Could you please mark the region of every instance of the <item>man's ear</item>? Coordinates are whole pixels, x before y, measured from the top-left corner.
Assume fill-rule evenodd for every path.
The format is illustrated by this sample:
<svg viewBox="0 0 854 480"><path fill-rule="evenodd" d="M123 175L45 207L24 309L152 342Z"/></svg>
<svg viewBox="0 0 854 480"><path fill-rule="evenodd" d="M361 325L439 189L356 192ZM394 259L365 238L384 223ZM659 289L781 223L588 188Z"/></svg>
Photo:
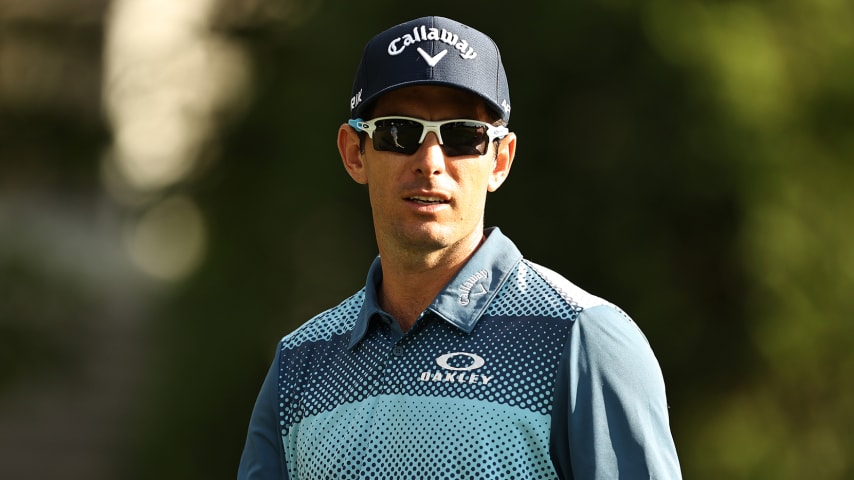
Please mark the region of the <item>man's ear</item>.
<svg viewBox="0 0 854 480"><path fill-rule="evenodd" d="M346 123L340 126L338 133L338 147L341 158L345 168L354 181L361 184L367 184L367 176L364 163L364 155L360 149L360 138L358 133Z"/></svg>
<svg viewBox="0 0 854 480"><path fill-rule="evenodd" d="M515 156L516 144L516 135L510 131L498 144L498 150L496 155L492 173L491 174L488 185L488 191L493 192L497 190L503 183L509 174Z"/></svg>

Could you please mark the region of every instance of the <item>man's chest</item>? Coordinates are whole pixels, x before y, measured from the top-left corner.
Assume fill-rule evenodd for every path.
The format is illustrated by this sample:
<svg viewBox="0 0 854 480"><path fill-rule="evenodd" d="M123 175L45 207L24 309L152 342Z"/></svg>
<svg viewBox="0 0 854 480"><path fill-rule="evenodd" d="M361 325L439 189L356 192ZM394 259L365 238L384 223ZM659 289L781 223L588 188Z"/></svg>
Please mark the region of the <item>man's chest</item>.
<svg viewBox="0 0 854 480"><path fill-rule="evenodd" d="M568 334L567 322L562 320L521 318L509 319L484 317L473 332L466 333L440 320L430 322L413 332L396 338L382 325L372 328L355 348L347 349L340 345L315 345L292 353L293 358L283 363L280 390L299 411L289 413L292 418L329 410L342 404L362 401L367 398L384 395L400 395L411 397L459 398L507 405L544 414L548 413L551 407L556 373Z"/></svg>

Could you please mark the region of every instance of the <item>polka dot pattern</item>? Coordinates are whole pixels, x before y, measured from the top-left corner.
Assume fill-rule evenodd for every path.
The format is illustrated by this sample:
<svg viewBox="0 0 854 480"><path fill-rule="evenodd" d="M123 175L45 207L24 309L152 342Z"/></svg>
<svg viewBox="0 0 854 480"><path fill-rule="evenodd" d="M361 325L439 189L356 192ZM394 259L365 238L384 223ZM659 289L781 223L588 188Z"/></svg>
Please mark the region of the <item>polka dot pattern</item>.
<svg viewBox="0 0 854 480"><path fill-rule="evenodd" d="M406 399L394 396L380 396L359 403L343 405L334 412L314 417L292 427L284 437L289 454L286 458L291 478L310 479L330 478L341 479L385 478L402 479L452 478L463 479L547 479L556 478L548 453L548 418L513 408L463 400L426 397Z"/></svg>
<svg viewBox="0 0 854 480"><path fill-rule="evenodd" d="M408 334L395 341L386 322L373 321L364 339L349 350L349 335L364 301L364 290L310 321L282 341L279 387L279 417L288 468L292 478L310 479L403 478L555 478L548 451L550 415L554 400L555 376L571 324L585 308L601 302L550 271L525 261L521 262L469 334L433 314L425 315Z"/></svg>
<svg viewBox="0 0 854 480"><path fill-rule="evenodd" d="M627 318L631 319L624 311L617 306L597 296L593 295L578 287L557 273L549 269L525 260L522 264L534 271L537 275L560 295L562 299L574 306L573 308L577 313L570 318L573 319L577 318L577 314L585 309L589 309L597 306L606 305L614 309Z"/></svg>
<svg viewBox="0 0 854 480"><path fill-rule="evenodd" d="M565 287L571 286L568 281L556 275L550 283L549 278L541 274L548 270L538 273L530 262L522 262L517 268L515 274L515 281L507 281L499 293L497 299L487 308L486 315L497 316L532 317L548 317L574 321L583 309L575 299L567 294ZM565 282L569 285L559 285L557 281Z"/></svg>
<svg viewBox="0 0 854 480"><path fill-rule="evenodd" d="M289 349L297 347L305 343L328 341L334 336L342 335L351 330L364 302L365 292L364 288L337 306L318 315L301 326L282 340L282 348Z"/></svg>

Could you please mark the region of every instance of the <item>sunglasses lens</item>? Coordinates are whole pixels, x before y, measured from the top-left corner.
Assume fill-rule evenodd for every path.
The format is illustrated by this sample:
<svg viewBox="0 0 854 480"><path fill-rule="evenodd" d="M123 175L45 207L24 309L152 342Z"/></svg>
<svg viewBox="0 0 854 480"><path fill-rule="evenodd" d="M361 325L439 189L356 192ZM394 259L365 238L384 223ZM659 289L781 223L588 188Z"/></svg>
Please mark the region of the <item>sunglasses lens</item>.
<svg viewBox="0 0 854 480"><path fill-rule="evenodd" d="M419 142L423 127L420 123L411 120L403 119L389 119L376 122L376 128L373 134L373 145L375 150L394 152L410 155L416 152L420 146Z"/></svg>
<svg viewBox="0 0 854 480"><path fill-rule="evenodd" d="M483 125L471 122L455 122L442 125L441 129L443 144L443 149L446 155L451 156L459 156L482 155L486 153L489 139L487 133L487 127Z"/></svg>

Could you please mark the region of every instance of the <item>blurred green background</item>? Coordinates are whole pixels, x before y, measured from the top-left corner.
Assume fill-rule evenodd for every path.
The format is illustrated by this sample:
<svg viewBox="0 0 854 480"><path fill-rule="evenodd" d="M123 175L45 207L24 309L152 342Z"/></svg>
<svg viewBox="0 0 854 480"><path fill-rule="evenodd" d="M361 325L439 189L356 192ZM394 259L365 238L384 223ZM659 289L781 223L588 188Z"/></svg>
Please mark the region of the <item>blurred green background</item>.
<svg viewBox="0 0 854 480"><path fill-rule="evenodd" d="M356 2L309 0L0 0L0 479L233 479L253 401L279 338L313 315L359 289L376 250L365 189L349 180L336 154L336 130L348 114L350 87L362 47L372 35L391 25L428 13L449 16L489 33L501 47L514 105L511 126L520 140L510 181L489 199L486 224L500 226L529 257L625 308L645 331L660 361L668 387L672 426L686 479L854 479L854 221L854 4L848 0L713 1L709 0L469 2Z"/></svg>

